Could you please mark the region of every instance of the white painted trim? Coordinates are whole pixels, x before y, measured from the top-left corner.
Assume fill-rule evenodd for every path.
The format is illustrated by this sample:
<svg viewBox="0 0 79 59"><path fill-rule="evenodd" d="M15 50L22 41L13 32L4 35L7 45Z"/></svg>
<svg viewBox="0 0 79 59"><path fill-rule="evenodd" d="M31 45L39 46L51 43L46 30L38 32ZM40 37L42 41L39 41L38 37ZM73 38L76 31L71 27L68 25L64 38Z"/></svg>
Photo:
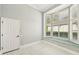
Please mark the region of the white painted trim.
<svg viewBox="0 0 79 59"><path fill-rule="evenodd" d="M79 53L77 52L66 48L58 45L52 43L44 40L45 42L56 47L64 50L72 54L74 54L78 55Z"/></svg>
<svg viewBox="0 0 79 59"><path fill-rule="evenodd" d="M21 46L20 48L23 48L27 47L40 43L40 41L34 41L36 42L32 42Z"/></svg>

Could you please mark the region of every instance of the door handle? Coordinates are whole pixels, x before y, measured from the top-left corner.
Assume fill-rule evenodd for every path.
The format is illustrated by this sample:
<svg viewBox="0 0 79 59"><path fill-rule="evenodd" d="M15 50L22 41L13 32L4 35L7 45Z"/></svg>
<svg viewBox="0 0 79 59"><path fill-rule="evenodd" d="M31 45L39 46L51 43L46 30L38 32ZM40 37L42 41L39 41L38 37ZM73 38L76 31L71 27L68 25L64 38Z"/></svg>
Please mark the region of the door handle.
<svg viewBox="0 0 79 59"><path fill-rule="evenodd" d="M3 47L0 48L3 50Z"/></svg>
<svg viewBox="0 0 79 59"><path fill-rule="evenodd" d="M16 37L20 37L18 34Z"/></svg>

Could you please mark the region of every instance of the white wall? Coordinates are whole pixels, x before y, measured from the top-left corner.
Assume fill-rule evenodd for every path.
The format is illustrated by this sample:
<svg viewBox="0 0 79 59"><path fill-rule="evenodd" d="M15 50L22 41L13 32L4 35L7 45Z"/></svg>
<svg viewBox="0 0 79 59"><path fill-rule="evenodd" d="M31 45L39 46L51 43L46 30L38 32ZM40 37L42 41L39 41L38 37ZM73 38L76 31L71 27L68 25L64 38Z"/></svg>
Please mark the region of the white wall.
<svg viewBox="0 0 79 59"><path fill-rule="evenodd" d="M0 50L1 48L1 33L0 35ZM0 6L0 17L1 15L1 4ZM1 24L0 25L0 34L1 32ZM1 22L1 19L0 21Z"/></svg>
<svg viewBox="0 0 79 59"><path fill-rule="evenodd" d="M42 16L40 12L36 10L31 8L30 6L26 5L5 5L1 6L3 7L3 12L2 16L4 17L8 17L21 20L21 35L22 35L21 39L21 43L22 45L36 41L40 40L41 39L42 31Z"/></svg>
<svg viewBox="0 0 79 59"><path fill-rule="evenodd" d="M1 4L0 6L0 17L1 15Z"/></svg>

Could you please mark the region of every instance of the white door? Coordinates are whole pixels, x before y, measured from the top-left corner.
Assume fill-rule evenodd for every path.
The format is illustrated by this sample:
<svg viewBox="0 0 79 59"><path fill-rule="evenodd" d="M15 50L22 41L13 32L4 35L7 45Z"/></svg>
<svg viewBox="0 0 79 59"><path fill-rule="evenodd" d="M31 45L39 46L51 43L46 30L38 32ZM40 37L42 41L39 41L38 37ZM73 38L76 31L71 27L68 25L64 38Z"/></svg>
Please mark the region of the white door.
<svg viewBox="0 0 79 59"><path fill-rule="evenodd" d="M1 23L2 21L1 26L2 29L1 30L2 37L1 41L2 53L6 52L19 48L20 44L19 38L20 26L20 22L21 21L12 19L6 18L1 18Z"/></svg>

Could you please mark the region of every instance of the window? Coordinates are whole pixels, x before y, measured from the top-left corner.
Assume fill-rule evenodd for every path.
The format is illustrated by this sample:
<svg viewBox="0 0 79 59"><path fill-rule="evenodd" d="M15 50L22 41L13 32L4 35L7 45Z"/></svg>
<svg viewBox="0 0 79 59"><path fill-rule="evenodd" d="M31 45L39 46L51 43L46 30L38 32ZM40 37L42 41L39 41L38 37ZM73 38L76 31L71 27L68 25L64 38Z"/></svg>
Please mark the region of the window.
<svg viewBox="0 0 79 59"><path fill-rule="evenodd" d="M50 36L51 34L51 20L50 15L47 15L46 18L46 36Z"/></svg>
<svg viewBox="0 0 79 59"><path fill-rule="evenodd" d="M78 31L78 27L77 24L73 24L73 28L72 26L73 30L74 31Z"/></svg>
<svg viewBox="0 0 79 59"><path fill-rule="evenodd" d="M78 5L72 5L70 9L70 16L72 24L72 37L73 39L71 40L78 40L78 23L79 25L78 20L79 20L78 17L79 10Z"/></svg>
<svg viewBox="0 0 79 59"><path fill-rule="evenodd" d="M72 7L71 5L70 12L70 16L71 14L70 18L73 19L77 19L79 11L79 10L78 6L79 7L78 5L73 5Z"/></svg>
<svg viewBox="0 0 79 59"><path fill-rule="evenodd" d="M68 25L61 25L59 28L60 37L68 38Z"/></svg>
<svg viewBox="0 0 79 59"><path fill-rule="evenodd" d="M77 24L73 24L72 27L73 28L72 31L73 32L72 35L74 36L72 36L74 40L77 40L78 34L77 32L78 30Z"/></svg>
<svg viewBox="0 0 79 59"><path fill-rule="evenodd" d="M57 13L53 14L53 16L52 22L54 22L51 24L55 25L58 25L59 23L59 15L60 14Z"/></svg>
<svg viewBox="0 0 79 59"><path fill-rule="evenodd" d="M68 36L69 32L68 34L69 29L68 31L69 21L69 8L67 8L65 9L60 11L53 14L52 15L52 26L53 36L58 37L58 36L62 38L68 38Z"/></svg>
<svg viewBox="0 0 79 59"><path fill-rule="evenodd" d="M58 34L58 26L53 26L53 36L56 36L57 38Z"/></svg>
<svg viewBox="0 0 79 59"><path fill-rule="evenodd" d="M69 8L67 8L59 12L59 36L62 38L68 38L69 32L68 33L69 29L68 30L69 22Z"/></svg>
<svg viewBox="0 0 79 59"><path fill-rule="evenodd" d="M65 9L59 12L59 19L60 25L63 24L69 24L69 8Z"/></svg>
<svg viewBox="0 0 79 59"><path fill-rule="evenodd" d="M46 35L48 36L52 36L57 37L60 39L69 39L67 40L71 39L69 40L74 42L77 41L79 37L78 38L79 32L79 5L70 5L70 6L66 8L55 12L56 13L52 13L50 14L51 16L51 19L50 16L48 16L47 15L46 22L47 20L46 27ZM59 38L59 37L60 37L61 38Z"/></svg>
<svg viewBox="0 0 79 59"><path fill-rule="evenodd" d="M69 9L67 9L69 8L65 9L59 12L59 20L61 21L65 20L63 21L68 20L69 20Z"/></svg>

